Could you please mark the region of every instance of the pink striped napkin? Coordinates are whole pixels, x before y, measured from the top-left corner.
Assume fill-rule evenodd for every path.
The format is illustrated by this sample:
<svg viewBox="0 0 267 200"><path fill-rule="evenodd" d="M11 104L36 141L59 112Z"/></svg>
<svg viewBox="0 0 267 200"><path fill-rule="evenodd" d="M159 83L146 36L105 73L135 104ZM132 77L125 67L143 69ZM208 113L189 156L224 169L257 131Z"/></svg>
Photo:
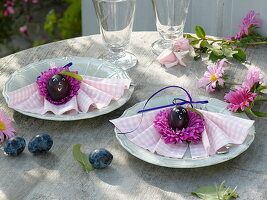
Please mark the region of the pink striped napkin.
<svg viewBox="0 0 267 200"><path fill-rule="evenodd" d="M8 106L14 109L20 110L22 111L40 114L44 114L48 112L51 112L57 115L66 114L84 113L89 112L93 109L100 109L105 107L109 105L112 101L116 101L120 99L123 95L126 89L129 89L131 81L130 79L114 79L100 78L87 76L83 76L83 80L80 86L80 89L77 96L74 96L70 101L65 104L61 105L53 105L42 96L39 95L38 86L35 82L25 87L19 89L15 91L9 93Z"/></svg>
<svg viewBox="0 0 267 200"><path fill-rule="evenodd" d="M242 144L246 138L248 134L254 123L254 121L241 118L233 116L216 113L207 111L199 110L203 115L205 122L205 130L202 134L202 140L197 144L190 144L189 147L192 158L201 158L209 156L215 154L217 150L226 145L231 144ZM179 158L183 158L184 155L189 145L183 144L165 144L157 130L154 127L153 122L156 116L162 109L160 110L152 111L143 113L143 118L141 113L133 116L128 117L124 117L112 120L111 121L122 133L129 132L125 136L131 141L137 145L154 153L168 157ZM138 123L139 125L141 120L141 124L137 129ZM132 132L129 131L135 130Z"/></svg>

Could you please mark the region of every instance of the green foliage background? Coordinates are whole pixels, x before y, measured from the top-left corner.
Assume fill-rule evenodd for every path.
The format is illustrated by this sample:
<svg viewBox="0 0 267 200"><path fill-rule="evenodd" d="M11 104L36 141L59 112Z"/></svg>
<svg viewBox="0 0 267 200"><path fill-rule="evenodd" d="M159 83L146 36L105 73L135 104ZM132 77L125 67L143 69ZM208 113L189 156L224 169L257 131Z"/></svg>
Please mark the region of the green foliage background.
<svg viewBox="0 0 267 200"><path fill-rule="evenodd" d="M61 0L63 1L69 4L69 5L62 16L58 15L55 11L54 9L50 10L46 17L46 19L44 25L44 29L48 32L50 36L54 37L56 39L66 39L71 38L77 36L81 34L81 0Z"/></svg>
<svg viewBox="0 0 267 200"><path fill-rule="evenodd" d="M15 13L8 16L3 16L3 14L5 9L3 1L0 1L0 49L0 57L10 54L29 47L41 45L46 43L79 36L81 35L81 0L40 0L37 4L30 3L26 3L16 0L14 8ZM25 25L28 27L28 31L24 33L20 33L19 28Z"/></svg>

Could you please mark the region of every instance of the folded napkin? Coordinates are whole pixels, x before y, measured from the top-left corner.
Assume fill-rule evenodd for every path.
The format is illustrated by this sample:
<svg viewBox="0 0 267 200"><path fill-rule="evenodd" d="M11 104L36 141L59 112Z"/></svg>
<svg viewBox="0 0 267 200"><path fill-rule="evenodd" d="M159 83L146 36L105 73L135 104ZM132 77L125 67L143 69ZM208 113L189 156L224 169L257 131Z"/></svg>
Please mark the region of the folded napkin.
<svg viewBox="0 0 267 200"><path fill-rule="evenodd" d="M246 138L251 129L253 125L254 121L228 115L200 110L199 111L203 114L205 122L205 129L202 135L202 140L197 144L191 143L189 146L192 159L193 158L200 158L209 156L215 154L217 150L224 146L228 144L242 144ZM126 137L131 141L137 145L154 153L168 157L178 158L182 158L187 150L188 146L187 144L166 144L162 138L161 140L161 136L155 128L153 123L157 114L162 110L157 110L143 113L143 116L140 114L128 117L124 117L112 120L111 121L122 133L126 133Z"/></svg>
<svg viewBox="0 0 267 200"><path fill-rule="evenodd" d="M105 107L109 105L112 100L119 100L123 95L125 90L130 88L131 79L116 79L100 78L88 76L82 76L83 78L77 95L73 97L70 101L62 105L55 105L46 100L43 96L39 95L38 86L36 82L24 87L9 93L8 106L14 109L21 110L21 111L35 113L40 114L44 114L48 112L51 112L57 115L66 114L70 114L85 113L90 111L95 108L100 109Z"/></svg>

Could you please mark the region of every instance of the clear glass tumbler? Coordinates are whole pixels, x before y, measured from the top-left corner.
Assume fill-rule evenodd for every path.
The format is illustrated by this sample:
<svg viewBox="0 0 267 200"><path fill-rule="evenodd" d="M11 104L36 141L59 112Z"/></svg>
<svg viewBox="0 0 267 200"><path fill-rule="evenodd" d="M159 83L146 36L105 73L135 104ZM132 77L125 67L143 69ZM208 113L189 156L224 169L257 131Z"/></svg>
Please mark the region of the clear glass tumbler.
<svg viewBox="0 0 267 200"><path fill-rule="evenodd" d="M103 40L105 45L109 51L109 52L101 58L104 59L120 67L125 70L134 66L137 64L137 59L134 55L130 53L125 51L129 44L133 25L134 18L135 14L136 0L93 0L95 10L98 20Z"/></svg>
<svg viewBox="0 0 267 200"><path fill-rule="evenodd" d="M159 55L162 51L171 47L172 45L172 41L177 38L183 37L183 31L186 18L188 11L190 0L152 0L153 5L156 19L156 23L157 29L160 34L162 38L156 41L152 44L152 48L154 52L155 53Z"/></svg>

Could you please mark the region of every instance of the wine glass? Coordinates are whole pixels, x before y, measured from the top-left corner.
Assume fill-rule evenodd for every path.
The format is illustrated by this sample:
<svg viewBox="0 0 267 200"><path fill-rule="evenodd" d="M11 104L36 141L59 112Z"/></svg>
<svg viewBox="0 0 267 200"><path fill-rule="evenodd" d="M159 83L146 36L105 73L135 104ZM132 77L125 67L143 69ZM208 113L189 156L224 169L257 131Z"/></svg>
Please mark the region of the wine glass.
<svg viewBox="0 0 267 200"><path fill-rule="evenodd" d="M126 70L136 65L137 63L137 58L131 53L125 51L129 45L133 24L135 14L136 0L93 0L93 2L98 21L99 22L100 30L105 46L108 50L108 53L101 58L104 59Z"/></svg>
<svg viewBox="0 0 267 200"><path fill-rule="evenodd" d="M154 42L152 45L153 52L159 55L162 51L166 49L171 48L172 44L172 41L177 38L183 37L183 31L186 18L188 11L190 0L152 0L153 5L155 14L156 22L157 29L162 38Z"/></svg>

